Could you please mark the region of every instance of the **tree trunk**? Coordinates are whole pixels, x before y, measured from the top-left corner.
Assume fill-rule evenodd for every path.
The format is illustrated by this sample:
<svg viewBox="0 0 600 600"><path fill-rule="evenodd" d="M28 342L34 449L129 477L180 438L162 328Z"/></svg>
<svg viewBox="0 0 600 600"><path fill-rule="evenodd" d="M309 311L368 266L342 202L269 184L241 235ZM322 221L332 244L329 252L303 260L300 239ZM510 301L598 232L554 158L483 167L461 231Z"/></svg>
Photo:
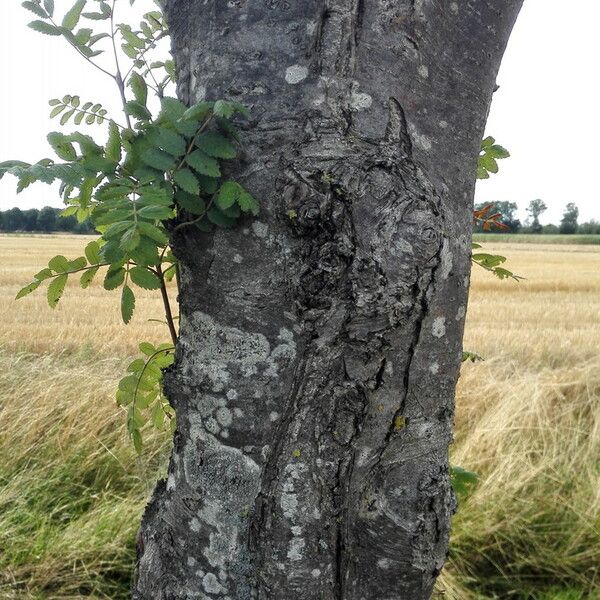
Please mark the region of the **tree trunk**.
<svg viewBox="0 0 600 600"><path fill-rule="evenodd" d="M200 598L294 600L428 600L447 553L450 519L455 507L448 474L448 447L452 437L453 408L469 282L471 229L476 159L500 60L522 0L165 0L183 101L224 98L240 101L253 111L242 133L244 156L232 172L261 202L262 214L235 229L177 237L174 248L181 262L181 332L176 364L166 377L166 392L177 411L178 427L167 481L159 483L142 523L134 599L165 600Z"/></svg>

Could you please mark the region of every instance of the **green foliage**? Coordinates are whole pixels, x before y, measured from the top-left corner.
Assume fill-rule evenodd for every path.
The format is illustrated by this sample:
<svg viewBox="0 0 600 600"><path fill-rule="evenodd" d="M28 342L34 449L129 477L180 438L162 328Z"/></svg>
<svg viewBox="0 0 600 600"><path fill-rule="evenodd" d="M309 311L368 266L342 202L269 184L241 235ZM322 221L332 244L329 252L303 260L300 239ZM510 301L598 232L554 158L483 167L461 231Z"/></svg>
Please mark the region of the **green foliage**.
<svg viewBox="0 0 600 600"><path fill-rule="evenodd" d="M501 146L496 144L494 138L490 136L486 138L482 141L480 154L478 159L477 174L477 179L488 179L491 174L496 174L499 169L497 160L507 158L511 155L506 149Z"/></svg>
<svg viewBox="0 0 600 600"><path fill-rule="evenodd" d="M450 466L450 477L452 486L459 502L465 501L472 492L477 484L479 479L476 473L469 471L457 466Z"/></svg>
<svg viewBox="0 0 600 600"><path fill-rule="evenodd" d="M128 367L128 374L120 380L117 393L117 401L120 406L127 408L127 426L137 452L141 452L143 444L142 429L145 425L150 424L158 429L168 428L173 432L175 427L175 414L164 395L162 389L162 370L173 364L175 347L169 344L163 344L156 347L148 342L141 342L140 349L144 358L135 359Z"/></svg>
<svg viewBox="0 0 600 600"><path fill-rule="evenodd" d="M108 139L104 146L80 132L71 133L51 132L47 139L57 159L45 158L33 165L20 161L0 163L0 179L6 172L18 178L18 192L37 181L49 184L59 180L61 196L66 205L64 216L74 216L81 222L89 220L100 236L86 248L85 257L69 260L62 256L54 257L16 297L25 297L46 282L48 303L53 309L58 305L71 275L78 274L81 288L87 288L100 269L104 270L103 286L107 290L119 290L121 315L125 324L131 322L135 309L135 286L148 290L161 290L171 338L171 344L152 349L147 360L130 364L130 374L121 381L117 395L119 404L128 408L128 429L137 450L142 448L141 429L148 421L161 428L166 419L174 424L173 413L161 391L161 370L172 363L177 334L166 285L176 274L178 264L170 249L171 237L183 227L192 227L203 233L216 227L232 227L243 214L258 215L258 203L239 183L231 180L222 181L221 162L236 158L237 135L232 119L238 115L247 116L246 109L233 101L200 102L190 108L164 94L167 85L175 80L175 68L171 60L149 62L148 54L168 32L162 14L157 11L146 13L137 30L126 24L114 24L113 6L100 0L97 12L85 12L86 0L78 0L64 15L59 25L54 16L54 4L49 1L33 0L22 5L41 19L29 25L38 31L62 37L93 65L114 79L122 101L125 125L110 119L101 103L82 102L78 95L69 95L50 101L51 117L60 117L60 124L108 125ZM104 50L94 48L102 39L120 38L124 54L132 64L124 76L118 59L112 74L91 60ZM94 32L93 28L76 29L82 19L111 22L112 33ZM157 96L161 109L155 119L147 105L150 90ZM153 407L149 420L142 416L142 411Z"/></svg>

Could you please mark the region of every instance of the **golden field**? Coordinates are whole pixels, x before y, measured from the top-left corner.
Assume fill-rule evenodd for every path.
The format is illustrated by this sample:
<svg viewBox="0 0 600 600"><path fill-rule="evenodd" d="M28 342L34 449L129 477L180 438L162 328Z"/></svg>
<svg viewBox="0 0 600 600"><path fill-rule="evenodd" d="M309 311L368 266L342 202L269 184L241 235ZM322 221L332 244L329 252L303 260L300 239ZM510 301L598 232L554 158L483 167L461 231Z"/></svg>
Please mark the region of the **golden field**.
<svg viewBox="0 0 600 600"><path fill-rule="evenodd" d="M486 244L485 249L507 255L509 268L527 279L521 282L499 281L478 267L474 272L464 348L485 356L485 362L464 365L459 384L453 464L478 472L480 483L455 516L451 560L442 577L437 596L451 600L506 598L541 600L599 600L600 591L600 246ZM56 236L0 236L0 435L0 599L30 599L126 598L137 524L147 494L166 461L168 442L157 433L140 459L136 458L124 433L124 416L112 398L126 359L136 352L138 341L166 341L165 326L146 320L150 317L161 318L161 304L156 294L139 290L134 322L125 328L120 321L118 294L102 290L100 277L90 289L81 291L73 281L56 311L48 308L42 288L16 303L14 295L55 254L77 257L88 237Z"/></svg>

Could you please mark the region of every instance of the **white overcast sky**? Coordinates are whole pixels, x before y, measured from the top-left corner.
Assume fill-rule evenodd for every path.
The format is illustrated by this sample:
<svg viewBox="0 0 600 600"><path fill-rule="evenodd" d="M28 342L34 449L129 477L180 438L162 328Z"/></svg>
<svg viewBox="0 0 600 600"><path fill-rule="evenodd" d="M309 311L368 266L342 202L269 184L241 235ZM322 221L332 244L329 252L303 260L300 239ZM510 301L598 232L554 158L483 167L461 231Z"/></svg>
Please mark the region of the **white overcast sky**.
<svg viewBox="0 0 600 600"><path fill-rule="evenodd" d="M559 222L565 203L573 201L580 207L580 221L600 218L600 194L597 187L596 159L600 137L600 68L600 37L597 31L600 15L600 0L570 0L567 6L563 0L527 0L514 30L498 79L500 89L496 92L487 131L512 152L511 158L501 162L501 173L478 185L476 201L510 200L518 203L523 217L525 207L531 199L542 198L550 208L541 222ZM104 75L90 71L87 64L58 38L37 34L26 27L27 21L37 18L21 8L19 0L3 0L0 28L0 67L2 91L0 95L0 161L16 158L31 162L52 155L45 140L46 133L59 127L48 119L48 99L68 94L80 94L83 100L99 102L115 109L113 83ZM55 192L42 184L35 184L17 197L14 178L7 176L0 182L0 210L18 206L22 209L62 204ZM132 10L121 0L123 21L154 8L152 0L137 0ZM73 0L56 0L57 14L69 8Z"/></svg>

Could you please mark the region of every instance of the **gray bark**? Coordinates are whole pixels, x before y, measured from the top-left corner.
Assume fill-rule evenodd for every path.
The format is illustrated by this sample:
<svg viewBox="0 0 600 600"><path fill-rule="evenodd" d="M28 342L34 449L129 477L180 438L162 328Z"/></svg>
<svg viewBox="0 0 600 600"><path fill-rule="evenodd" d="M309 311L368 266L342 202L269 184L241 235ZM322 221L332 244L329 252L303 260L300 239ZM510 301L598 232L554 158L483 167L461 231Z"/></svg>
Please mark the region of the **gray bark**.
<svg viewBox="0 0 600 600"><path fill-rule="evenodd" d="M168 480L159 483L142 523L134 599L421 600L429 598L446 556L450 522L455 505L448 477L448 447L452 438L454 392L459 368L470 271L470 238L475 165L497 70L522 0L188 0L168 0L165 6L180 74L179 93L183 100L236 99L252 109L253 118L242 133L245 154L232 173L262 202L262 215L234 230L177 237L174 248L182 264L181 329L176 365L166 376L166 391L179 416Z"/></svg>

